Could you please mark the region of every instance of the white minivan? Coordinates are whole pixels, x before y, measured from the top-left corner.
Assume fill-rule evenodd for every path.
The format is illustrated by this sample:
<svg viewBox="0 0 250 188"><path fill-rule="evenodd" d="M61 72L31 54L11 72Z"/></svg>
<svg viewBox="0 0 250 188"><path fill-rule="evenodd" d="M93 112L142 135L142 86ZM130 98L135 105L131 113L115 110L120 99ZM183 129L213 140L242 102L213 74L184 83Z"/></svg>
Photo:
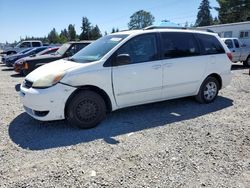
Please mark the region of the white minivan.
<svg viewBox="0 0 250 188"><path fill-rule="evenodd" d="M32 72L26 77L24 82L21 87L20 94L22 102L27 113L34 118L43 121L59 120L66 119L71 125L75 125L81 128L90 128L95 126L102 121L109 112L122 108L137 105L190 96L194 96L200 103L211 103L217 97L219 90L223 88L229 84L231 80L231 60L232 56L228 48L219 38L217 34L200 31L151 27L141 30L125 31L105 36L94 42L70 58L56 61L41 67Z"/></svg>

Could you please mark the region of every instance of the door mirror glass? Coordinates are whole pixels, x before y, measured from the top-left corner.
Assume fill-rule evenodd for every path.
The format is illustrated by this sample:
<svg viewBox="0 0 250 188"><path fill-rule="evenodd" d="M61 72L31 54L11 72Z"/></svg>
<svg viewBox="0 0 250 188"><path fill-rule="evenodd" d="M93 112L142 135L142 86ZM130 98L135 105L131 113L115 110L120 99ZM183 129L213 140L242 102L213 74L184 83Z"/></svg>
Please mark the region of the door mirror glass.
<svg viewBox="0 0 250 188"><path fill-rule="evenodd" d="M131 63L131 58L129 54L121 54L117 56L116 59L115 65L117 66L122 65L127 65Z"/></svg>

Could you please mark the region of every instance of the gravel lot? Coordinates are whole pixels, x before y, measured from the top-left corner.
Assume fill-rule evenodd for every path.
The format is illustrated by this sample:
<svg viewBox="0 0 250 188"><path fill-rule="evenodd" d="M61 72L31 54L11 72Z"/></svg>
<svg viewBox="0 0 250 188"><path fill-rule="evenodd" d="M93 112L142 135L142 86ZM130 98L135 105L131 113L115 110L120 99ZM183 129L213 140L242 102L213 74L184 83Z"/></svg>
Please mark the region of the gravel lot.
<svg viewBox="0 0 250 188"><path fill-rule="evenodd" d="M34 120L24 113L18 94L19 85L24 79L0 63L0 140L0 187L125 187L250 187L250 78L247 74L248 70L239 65L233 67L234 77L230 86L220 92L220 96L213 104L205 105L197 104L192 98L188 98L124 109L112 113L99 127L89 130L81 130L70 127L63 121L42 123Z"/></svg>

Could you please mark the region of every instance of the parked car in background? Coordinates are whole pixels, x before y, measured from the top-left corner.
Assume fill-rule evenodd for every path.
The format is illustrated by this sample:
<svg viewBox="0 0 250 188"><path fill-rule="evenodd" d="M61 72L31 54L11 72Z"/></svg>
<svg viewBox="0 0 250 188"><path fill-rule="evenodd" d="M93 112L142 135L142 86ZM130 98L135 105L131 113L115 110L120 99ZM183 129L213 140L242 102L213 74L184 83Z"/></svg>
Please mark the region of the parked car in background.
<svg viewBox="0 0 250 188"><path fill-rule="evenodd" d="M28 48L26 49L21 51L16 54L16 55L19 54L17 55L22 54L23 54L31 50L33 48ZM6 56L2 56L2 63L5 63L5 59L10 57L13 55L4 55Z"/></svg>
<svg viewBox="0 0 250 188"><path fill-rule="evenodd" d="M241 42L237 39L239 38L222 38L222 39L225 43L232 53L233 58L232 59L233 62L235 63L239 62L243 62L244 66L250 67L250 47L248 47L245 45L241 44Z"/></svg>
<svg viewBox="0 0 250 188"><path fill-rule="evenodd" d="M53 54L59 49L59 46L55 47L50 47L34 55L30 55L32 56L22 58L16 61L13 66L15 71L18 73L24 74L23 73L21 69L23 62L27 61L31 58L44 55Z"/></svg>
<svg viewBox="0 0 250 188"><path fill-rule="evenodd" d="M217 34L199 31L178 29L163 29L150 27L143 30L125 31L105 36L85 48L70 58L56 61L38 68L27 76L21 87L20 95L24 108L29 115L36 119L44 121L67 119L70 124L84 128L90 128L95 126L103 120L107 113L121 108L182 97L193 96L201 103L212 103L216 98L219 91L230 83L232 77L231 70L231 55L230 51Z"/></svg>
<svg viewBox="0 0 250 188"><path fill-rule="evenodd" d="M24 74L22 75L27 75L38 67L51 62L54 61L72 56L82 49L83 48L90 44L93 41L79 41L77 42L70 42L66 43L59 48L54 54L42 55L44 56L31 57L24 60L26 61L22 61L18 63L16 63L16 67L19 67L15 69L18 72Z"/></svg>
<svg viewBox="0 0 250 188"><path fill-rule="evenodd" d="M54 54L60 47L61 46L58 46L54 47L50 47L42 51L35 55L38 56L43 55Z"/></svg>
<svg viewBox="0 0 250 188"><path fill-rule="evenodd" d="M16 61L19 59L33 55L34 55L48 48L48 46L45 46L41 47L33 48L26 52L21 54L17 53L19 54L16 54L9 56L6 58L5 58L4 62L7 67L13 67L13 65L15 62Z"/></svg>
<svg viewBox="0 0 250 188"><path fill-rule="evenodd" d="M9 47L5 49L4 50L1 54L12 55L10 54L15 54L23 50L30 48L40 47L44 45L43 44L41 41L37 40L25 40L27 41L22 41L17 44L14 48Z"/></svg>

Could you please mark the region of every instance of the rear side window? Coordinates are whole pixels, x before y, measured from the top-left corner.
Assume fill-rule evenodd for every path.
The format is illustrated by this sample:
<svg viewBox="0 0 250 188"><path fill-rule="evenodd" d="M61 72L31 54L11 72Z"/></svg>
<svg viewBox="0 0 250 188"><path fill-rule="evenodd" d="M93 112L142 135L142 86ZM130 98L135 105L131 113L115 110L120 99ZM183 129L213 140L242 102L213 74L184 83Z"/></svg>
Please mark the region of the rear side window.
<svg viewBox="0 0 250 188"><path fill-rule="evenodd" d="M162 37L162 42L163 48L164 58L176 58L185 57L200 55L198 45L192 33L171 32L170 32L165 32L167 33L161 33Z"/></svg>
<svg viewBox="0 0 250 188"><path fill-rule="evenodd" d="M32 42L32 46L35 47L40 47L41 45L41 43L39 42Z"/></svg>
<svg viewBox="0 0 250 188"><path fill-rule="evenodd" d="M226 42L225 43L229 49L232 49L233 48L233 44L232 40L228 39L224 41Z"/></svg>
<svg viewBox="0 0 250 188"><path fill-rule="evenodd" d="M236 48L240 48L240 44L239 44L238 40L234 39L235 46Z"/></svg>
<svg viewBox="0 0 250 188"><path fill-rule="evenodd" d="M201 34L196 34L196 35L200 42L202 49L202 53L205 55L214 54L218 54L225 53L225 51L223 47L216 37L211 35Z"/></svg>

